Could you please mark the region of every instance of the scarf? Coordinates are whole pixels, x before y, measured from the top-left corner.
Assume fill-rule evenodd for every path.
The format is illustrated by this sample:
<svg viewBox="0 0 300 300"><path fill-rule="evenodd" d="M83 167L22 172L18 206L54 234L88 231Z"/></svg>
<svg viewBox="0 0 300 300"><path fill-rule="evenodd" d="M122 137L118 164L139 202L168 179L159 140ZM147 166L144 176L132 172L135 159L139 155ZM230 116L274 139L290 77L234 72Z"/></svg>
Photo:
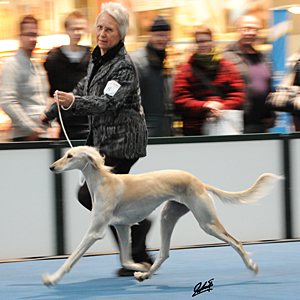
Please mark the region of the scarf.
<svg viewBox="0 0 300 300"><path fill-rule="evenodd" d="M214 48L211 53L207 54L200 54L196 53L193 55L193 59L197 67L203 68L210 71L214 71L218 69L220 60L222 59L222 57Z"/></svg>
<svg viewBox="0 0 300 300"><path fill-rule="evenodd" d="M116 56L119 51L124 45L124 44L121 40L117 45L110 49L102 56L101 57L101 52L99 47L97 45L92 54L92 61L94 64L91 76L89 80L89 84L90 84L93 78L101 66L106 62L111 60Z"/></svg>

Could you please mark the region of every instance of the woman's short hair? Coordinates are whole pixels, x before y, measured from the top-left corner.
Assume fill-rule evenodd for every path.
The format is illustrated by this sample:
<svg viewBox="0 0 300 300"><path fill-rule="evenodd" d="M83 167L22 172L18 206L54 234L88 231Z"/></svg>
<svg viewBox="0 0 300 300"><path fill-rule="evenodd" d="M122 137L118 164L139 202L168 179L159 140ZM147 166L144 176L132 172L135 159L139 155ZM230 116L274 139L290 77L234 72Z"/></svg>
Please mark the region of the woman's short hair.
<svg viewBox="0 0 300 300"><path fill-rule="evenodd" d="M101 7L102 11L101 12L98 16L96 20L95 26L97 26L98 20L101 15L106 12L107 13L115 19L117 23L119 34L120 34L122 39L124 38L127 33L129 26L129 15L128 10L119 3L111 2L107 3L103 3Z"/></svg>
<svg viewBox="0 0 300 300"><path fill-rule="evenodd" d="M65 29L66 27L66 30L69 25L70 21L74 20L75 19L83 19L83 18L82 14L78 11L74 11L69 14L68 15L65 20L64 25Z"/></svg>

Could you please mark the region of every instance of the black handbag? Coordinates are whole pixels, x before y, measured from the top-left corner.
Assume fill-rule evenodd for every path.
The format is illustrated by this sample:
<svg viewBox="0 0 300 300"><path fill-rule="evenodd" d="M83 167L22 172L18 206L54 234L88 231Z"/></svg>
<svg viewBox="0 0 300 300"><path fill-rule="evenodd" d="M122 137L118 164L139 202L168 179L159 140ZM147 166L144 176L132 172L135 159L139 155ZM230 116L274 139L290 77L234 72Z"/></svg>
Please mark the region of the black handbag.
<svg viewBox="0 0 300 300"><path fill-rule="evenodd" d="M288 87L281 87L278 91L270 93L267 98L265 102L266 106L275 111L290 112L290 113L295 112L300 112L300 87L298 86L292 86Z"/></svg>

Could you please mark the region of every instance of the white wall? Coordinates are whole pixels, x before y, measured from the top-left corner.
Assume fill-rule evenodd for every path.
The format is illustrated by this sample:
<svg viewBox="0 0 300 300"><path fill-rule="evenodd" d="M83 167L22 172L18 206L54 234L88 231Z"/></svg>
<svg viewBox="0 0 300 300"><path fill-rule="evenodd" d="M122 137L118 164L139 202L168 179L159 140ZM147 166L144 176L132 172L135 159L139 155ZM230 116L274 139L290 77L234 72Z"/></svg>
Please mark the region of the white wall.
<svg viewBox="0 0 300 300"><path fill-rule="evenodd" d="M0 150L0 163L1 167L0 184L1 205L0 214L0 259L55 255L55 242L54 175L49 171L49 167L53 161L53 149L39 149L17 150ZM140 159L133 168L131 174L163 169L181 169L192 173L204 182L229 191L236 191L249 188L262 173L269 172L282 175L282 140L259 140L253 141L163 144L149 145L147 157ZM243 241L278 239L284 238L284 185L281 181L272 192L259 202L245 205L222 204L219 199L215 199L217 213L221 222L230 234ZM75 171L65 172L63 177L65 206L65 228L66 252L71 253L79 243L84 235L89 225L90 213L78 203L76 195L79 183L79 172ZM188 213L177 223L172 239L172 246L181 246L214 243L219 243L220 241L204 233L198 225L192 214ZM149 248L155 248L160 246L159 225L159 216L162 206L155 210L149 218L154 222L149 234L147 243ZM88 252L116 251L117 249L110 230L107 230L107 236L90 248ZM297 187L297 178L299 178L300 162L295 154L293 191L298 195L300 191ZM300 207L298 200L294 218L298 228ZM300 140L293 140L294 152L299 153Z"/></svg>
<svg viewBox="0 0 300 300"><path fill-rule="evenodd" d="M139 160L133 168L131 173L135 174L163 169L181 169L192 173L204 182L229 191L236 191L249 188L262 173L270 172L281 175L281 146L280 141L250 141L248 142L225 142L217 143L149 145L147 156ZM221 203L219 199L215 199L217 213L221 222L230 234L243 241L248 241L272 239L280 239L284 237L283 226L283 182L280 182L270 194L259 202L245 205L233 205ZM66 208L67 230L67 249L68 253L72 252L79 243L88 227L89 221L89 213L77 202L74 188L77 189L79 175L77 171L67 173L67 180L70 190L65 192L68 194ZM209 236L202 231L191 213L187 213L176 225L172 239L172 246L181 246L222 242ZM154 221L148 237L147 245L151 248L159 247L160 243L159 225L160 213L162 205L148 217ZM93 245L88 252L117 251L116 246L109 230L106 238Z"/></svg>
<svg viewBox="0 0 300 300"><path fill-rule="evenodd" d="M52 153L51 149L26 149L21 150L0 150L0 167L1 165L0 185L0 259L43 256L53 255L55 252L54 220L53 185L53 177L49 169Z"/></svg>
<svg viewBox="0 0 300 300"><path fill-rule="evenodd" d="M291 167L292 165L291 176L292 180L291 184L292 188L291 187L292 207L292 214L294 223L293 230L294 237L300 237L300 187L299 183L300 175L300 155L299 157L300 149L300 140L296 139L291 141L292 145L291 150Z"/></svg>

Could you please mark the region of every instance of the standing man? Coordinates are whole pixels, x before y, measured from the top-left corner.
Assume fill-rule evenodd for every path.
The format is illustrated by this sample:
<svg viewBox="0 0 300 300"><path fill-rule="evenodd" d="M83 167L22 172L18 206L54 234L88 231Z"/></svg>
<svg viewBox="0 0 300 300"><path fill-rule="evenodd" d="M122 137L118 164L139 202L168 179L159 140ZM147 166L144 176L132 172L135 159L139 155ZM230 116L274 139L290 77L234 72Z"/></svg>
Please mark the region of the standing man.
<svg viewBox="0 0 300 300"><path fill-rule="evenodd" d="M150 29L150 37L146 46L146 47L137 50L130 55L137 69L140 83L142 104L145 114L146 122L148 130L148 136L153 137L169 136L172 135L172 101L170 101L171 79L171 69L166 67L165 63L166 59L166 48L167 44L170 40L170 33L171 27L162 16L158 16L154 21L154 22Z"/></svg>
<svg viewBox="0 0 300 300"><path fill-rule="evenodd" d="M67 92L71 92L77 84L86 74L91 52L89 47L77 45L86 29L87 22L79 12L75 11L68 15L65 21L65 29L70 41L69 45L65 45L50 51L44 65L47 72L50 85L50 96L53 97L54 92L58 90ZM67 134L70 139L86 139L88 132L88 116L75 116L68 110L61 110L62 117ZM55 103L40 117L44 120L51 121L56 118L59 124L60 122L57 104ZM60 139L66 139L63 129L61 130L59 136Z"/></svg>
<svg viewBox="0 0 300 300"><path fill-rule="evenodd" d="M22 20L20 24L20 46L19 50L15 56L7 58L4 63L2 73L2 79L1 102L2 108L12 121L13 133L13 141L35 141L47 138L46 131L46 127L39 123L39 115L45 110L48 103L48 84L46 72L40 64L31 59L32 53L36 45L38 33L38 22L33 16L27 15Z"/></svg>
<svg viewBox="0 0 300 300"><path fill-rule="evenodd" d="M266 98L271 91L271 71L262 53L254 49L253 45L257 38L257 34L261 26L261 22L256 16L248 15L243 15L238 21L238 32L240 36L238 41L227 48L224 53L225 59L232 61L238 68L244 80L246 87L246 102L244 108L244 133L263 133L268 131L268 129L274 126L275 118L275 113L265 106L265 102Z"/></svg>

